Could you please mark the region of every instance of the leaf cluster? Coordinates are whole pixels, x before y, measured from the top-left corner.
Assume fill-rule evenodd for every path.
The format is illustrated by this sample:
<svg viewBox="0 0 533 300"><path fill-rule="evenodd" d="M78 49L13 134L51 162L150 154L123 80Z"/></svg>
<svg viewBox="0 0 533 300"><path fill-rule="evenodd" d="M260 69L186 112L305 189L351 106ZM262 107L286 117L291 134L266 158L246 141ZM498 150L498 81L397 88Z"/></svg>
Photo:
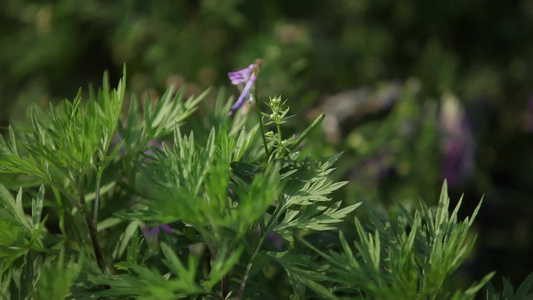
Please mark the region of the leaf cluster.
<svg viewBox="0 0 533 300"><path fill-rule="evenodd" d="M481 205L481 201L471 217L461 221L456 218L462 199L450 215L450 204L445 183L436 209L429 209L422 200L419 209L412 214L399 204L400 212L397 218L385 219L379 217L369 208L369 214L372 224L366 229L357 218L355 222L358 239L352 245L342 232L338 233L343 252L331 250L327 252L320 250L308 242L303 241L324 259L325 265L322 267L337 289L346 293L375 299L398 298L400 294L403 299L473 299L478 291L494 274L489 274L480 281L463 290L458 287L453 275L469 255L474 245L475 237L469 236L469 230Z"/></svg>
<svg viewBox="0 0 533 300"><path fill-rule="evenodd" d="M116 89L110 89L105 78L103 88L95 93L90 89L86 100L81 90L73 101L65 101L47 111L32 110L27 127L8 129L8 138L0 137L0 172L9 179L0 188L0 292L4 298L19 299L103 298L176 299L325 298L396 298L401 294L407 299L471 299L493 274L464 289L452 279L471 251L475 240L469 233L479 205L469 220L457 220L459 205L449 214L450 202L444 185L437 209L429 208L421 201L421 208L413 213L401 207L397 218L383 218L369 210L371 224L364 225L355 219L355 235L339 232L345 221L361 203L345 206L342 201L332 201L332 193L347 183L331 181L330 176L339 155L318 159L303 155L296 149L325 116L320 116L301 133L282 145L257 136L263 129L261 113L257 120L240 113L231 118L226 113L232 101L220 92L213 107L201 102L209 97L208 92L185 99L183 90L168 89L161 98L140 100L134 95L125 95L125 76ZM528 280L515 294L524 295L530 286ZM276 123L279 140L282 134L281 123ZM338 240L330 237L334 231L339 231ZM512 295L514 290L507 288L504 295ZM192 115L201 106L201 114Z"/></svg>

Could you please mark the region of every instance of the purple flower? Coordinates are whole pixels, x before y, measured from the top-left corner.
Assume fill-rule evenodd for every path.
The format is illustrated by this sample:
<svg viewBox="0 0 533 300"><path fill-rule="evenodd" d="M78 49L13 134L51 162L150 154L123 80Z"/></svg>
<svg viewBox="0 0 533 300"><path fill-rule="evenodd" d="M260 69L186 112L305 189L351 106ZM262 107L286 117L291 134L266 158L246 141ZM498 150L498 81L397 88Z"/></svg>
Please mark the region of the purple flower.
<svg viewBox="0 0 533 300"><path fill-rule="evenodd" d="M443 175L447 180L450 187L456 186L469 177L473 172L475 165L475 142L473 132L464 110L457 99L452 94L444 98L443 106L440 118L440 130L442 135L443 165Z"/></svg>
<svg viewBox="0 0 533 300"><path fill-rule="evenodd" d="M155 226L150 229L144 224L141 225L141 230L146 240L149 244L153 243L157 243L158 237L159 237L160 229L161 227L169 236L172 232L172 230L170 226L166 224Z"/></svg>
<svg viewBox="0 0 533 300"><path fill-rule="evenodd" d="M271 232L266 236L266 240L270 241L280 252L284 245L284 241L280 234L276 232Z"/></svg>
<svg viewBox="0 0 533 300"><path fill-rule="evenodd" d="M160 140L154 139L156 140L149 141L147 145L148 147L153 146L161 150L163 150L163 142ZM154 156L154 154L151 148L148 148L144 153L145 155L150 156ZM149 159L148 159L149 161L151 160Z"/></svg>
<svg viewBox="0 0 533 300"><path fill-rule="evenodd" d="M248 67L242 70L234 72L229 72L228 75L233 85L236 85L243 84L249 81L250 78L253 71L256 66L256 64L250 64Z"/></svg>
<svg viewBox="0 0 533 300"><path fill-rule="evenodd" d="M154 156L154 154L151 148L148 147L153 146L163 151L163 141L156 139L155 140L151 140L147 145L148 149L144 152L145 155L150 156ZM112 138L111 144L109 148L110 153L115 147L116 147L123 141L122 137L118 134L114 134ZM126 148L124 144L122 144L120 149L119 149L118 153L122 156L126 155Z"/></svg>
<svg viewBox="0 0 533 300"><path fill-rule="evenodd" d="M237 101L234 105L230 108L229 115L233 115L244 103L246 99L248 99L249 96L257 78L256 74L252 74L249 80L246 84L242 92Z"/></svg>
<svg viewBox="0 0 533 300"><path fill-rule="evenodd" d="M255 71L259 64L252 64L244 69L239 71L233 72L229 72L228 75L233 85L237 85L241 90L241 94L238 99L227 114L233 115L244 103L249 98L248 103L251 103L252 99L251 92L257 79L257 75ZM244 88L241 87L244 85Z"/></svg>

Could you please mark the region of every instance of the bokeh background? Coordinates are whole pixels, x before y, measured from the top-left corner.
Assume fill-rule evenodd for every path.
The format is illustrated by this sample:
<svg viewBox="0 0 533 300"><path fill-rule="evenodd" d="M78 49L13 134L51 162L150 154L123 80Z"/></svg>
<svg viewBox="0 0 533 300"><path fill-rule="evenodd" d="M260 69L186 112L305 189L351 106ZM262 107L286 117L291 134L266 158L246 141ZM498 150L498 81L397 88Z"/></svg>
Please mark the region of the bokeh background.
<svg viewBox="0 0 533 300"><path fill-rule="evenodd" d="M499 276L507 276L517 286L533 268L533 2L526 0L491 1L469 0L428 1L418 0L255 1L233 0L142 1L138 0L58 0L54 1L2 0L0 4L0 121L3 130L9 123L23 121L29 107L73 98L80 87L100 84L103 72L108 69L113 84L121 77L123 63L128 67L128 89L142 95L159 95L170 85L185 86L188 94L197 94L208 87L225 88L229 96L239 93L229 83L226 73L246 67L257 58L265 60L258 83L260 98L281 94L288 102L295 117L285 126L286 134L300 131L321 112L328 114L323 126L306 141L312 155L325 156L345 151L333 179L351 182L335 196L350 202L365 201L377 208L393 210L394 201L414 207L419 197L436 204L441 185L446 177L454 202L464 193L463 216L469 215L484 195L484 203L477 221L478 240L475 254L462 271L474 280L493 270L498 271L494 284L500 284Z"/></svg>

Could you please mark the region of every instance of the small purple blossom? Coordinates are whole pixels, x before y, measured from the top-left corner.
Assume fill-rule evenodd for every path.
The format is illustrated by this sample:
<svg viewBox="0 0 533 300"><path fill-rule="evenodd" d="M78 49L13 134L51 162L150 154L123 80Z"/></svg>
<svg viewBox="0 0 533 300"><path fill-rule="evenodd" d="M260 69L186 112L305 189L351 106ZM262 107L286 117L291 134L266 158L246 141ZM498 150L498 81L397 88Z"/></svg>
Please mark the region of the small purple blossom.
<svg viewBox="0 0 533 300"><path fill-rule="evenodd" d="M238 99L232 107L228 113L231 117L244 103L248 98L248 103L252 103L253 97L251 94L257 79L257 72L260 65L260 59L258 62L254 64L251 64L246 68L242 70L234 72L229 72L228 75L233 85L238 86L241 91L241 94Z"/></svg>
<svg viewBox="0 0 533 300"><path fill-rule="evenodd" d="M274 247L280 251L285 247L285 242L282 236L278 233L274 231L269 233L265 236L265 241L267 241L271 243ZM257 238L261 238L262 234L261 230L257 230L255 233Z"/></svg>
<svg viewBox="0 0 533 300"><path fill-rule="evenodd" d="M256 64L250 64L248 67L242 70L234 72L229 72L228 75L233 85L235 85L244 84L248 82L251 77L252 72L253 73L254 69L256 66Z"/></svg>
<svg viewBox="0 0 533 300"><path fill-rule="evenodd" d="M230 108L229 115L233 115L244 103L246 99L248 99L256 81L257 77L255 74L252 74L250 78L246 84L242 92L237 101L234 105Z"/></svg>
<svg viewBox="0 0 533 300"><path fill-rule="evenodd" d="M166 224L155 226L150 229L144 224L142 225L141 226L141 230L146 240L149 244L153 243L157 243L160 231L161 227L166 233L170 235L172 232L172 230L170 226Z"/></svg>
<svg viewBox="0 0 533 300"><path fill-rule="evenodd" d="M153 146L161 150L163 150L163 141L156 139L149 141L147 145L147 149L144 152L145 155L150 156L154 156L154 154L150 146ZM110 149L113 149L123 142L123 140L121 136L117 133L113 135L111 142ZM119 155L122 156L126 155L126 148L124 144L122 144L118 152Z"/></svg>
<svg viewBox="0 0 533 300"><path fill-rule="evenodd" d="M154 156L154 154L150 146L153 146L163 151L163 141L156 139L149 142L148 142L147 146L149 147L144 153L145 155L150 156ZM150 160L149 158L148 160Z"/></svg>
<svg viewBox="0 0 533 300"><path fill-rule="evenodd" d="M443 164L443 176L447 179L449 186L456 186L469 177L473 172L475 160L475 143L472 129L464 110L457 99L452 95L445 97L439 123L442 136Z"/></svg>
<svg viewBox="0 0 533 300"><path fill-rule="evenodd" d="M271 242L277 249L281 251L284 245L284 241L280 234L276 232L271 232L266 236L266 240Z"/></svg>

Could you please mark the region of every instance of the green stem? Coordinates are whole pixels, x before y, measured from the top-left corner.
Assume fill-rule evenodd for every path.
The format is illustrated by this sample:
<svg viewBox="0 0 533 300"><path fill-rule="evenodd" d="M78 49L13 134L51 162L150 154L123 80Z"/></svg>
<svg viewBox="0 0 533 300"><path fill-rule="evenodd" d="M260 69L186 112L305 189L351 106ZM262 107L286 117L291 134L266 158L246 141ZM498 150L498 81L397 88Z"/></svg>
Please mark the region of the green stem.
<svg viewBox="0 0 533 300"><path fill-rule="evenodd" d="M261 217L258 222L261 230L261 234L263 234L264 233L266 229L264 219L264 215L262 216Z"/></svg>
<svg viewBox="0 0 533 300"><path fill-rule="evenodd" d="M81 181L79 186L75 184L73 184L80 198L78 203L74 200L72 196L62 187L56 183L50 180L50 183L58 189L62 193L63 193L78 210L82 216L84 218L88 228L88 233L92 243L93 249L98 265L104 274L106 272L102 252L96 236L97 231L92 219L89 215L89 211L86 204L85 197L83 191L83 187ZM71 173L71 182L77 182L74 178ZM81 243L79 248L83 248ZM75 225L72 220L73 228Z"/></svg>
<svg viewBox="0 0 533 300"><path fill-rule="evenodd" d="M255 249L250 260L248 264L242 281L240 287L239 292L235 300L240 300L244 291L252 265L253 261L258 254L266 237L271 230L273 226L277 220L282 210L280 205L278 205L275 210L267 225L265 230L264 230L256 248Z"/></svg>
<svg viewBox="0 0 533 300"><path fill-rule="evenodd" d="M291 151L295 149L311 132L312 131L320 124L325 117L325 114L322 114L316 118L311 125L307 127L304 131L298 138L295 142L291 144L288 148Z"/></svg>
<svg viewBox="0 0 533 300"><path fill-rule="evenodd" d="M81 178L80 180L80 186L78 187L78 191L80 207L80 213L84 218L86 222L88 229L88 233L92 243L93 249L97 263L103 273L106 273L106 268L104 262L103 255L97 237L97 230L96 226L90 216L88 208L86 204L83 185Z"/></svg>
<svg viewBox="0 0 533 300"><path fill-rule="evenodd" d="M257 92L257 88L254 88L253 94L254 92L254 98L256 102L256 110L259 122L260 129L263 142L266 156L269 157L269 154L268 147L265 135L264 127L263 126L261 113L260 108L260 102L258 101Z"/></svg>
<svg viewBox="0 0 533 300"><path fill-rule="evenodd" d="M93 222L95 225L99 222L98 221L99 201L101 180L102 173L102 169L98 167L97 174L96 182L95 199L93 217Z"/></svg>
<svg viewBox="0 0 533 300"><path fill-rule="evenodd" d="M223 278L221 283L222 295L223 298L226 299L229 292L228 281L228 275L225 275Z"/></svg>
<svg viewBox="0 0 533 300"><path fill-rule="evenodd" d="M106 270L105 266L102 252L97 237L97 230L95 225L89 215L89 212L86 204L84 195L80 195L81 210L83 217L84 217L88 227L88 233L92 243L93 249L98 265L104 274Z"/></svg>
<svg viewBox="0 0 533 300"><path fill-rule="evenodd" d="M66 192L61 192L59 188L53 183L51 183L53 193L56 198L61 209L60 228L62 232L65 236L68 236L68 233L65 222L66 217L66 223L70 225L70 229L75 240L80 248L83 249L83 243L80 232L79 232L78 228L75 223L71 213L72 211L72 200L61 197L61 193L68 195Z"/></svg>
<svg viewBox="0 0 533 300"><path fill-rule="evenodd" d="M281 128L279 123L275 125L277 125L277 128L279 140L279 144L281 147L282 139Z"/></svg>

